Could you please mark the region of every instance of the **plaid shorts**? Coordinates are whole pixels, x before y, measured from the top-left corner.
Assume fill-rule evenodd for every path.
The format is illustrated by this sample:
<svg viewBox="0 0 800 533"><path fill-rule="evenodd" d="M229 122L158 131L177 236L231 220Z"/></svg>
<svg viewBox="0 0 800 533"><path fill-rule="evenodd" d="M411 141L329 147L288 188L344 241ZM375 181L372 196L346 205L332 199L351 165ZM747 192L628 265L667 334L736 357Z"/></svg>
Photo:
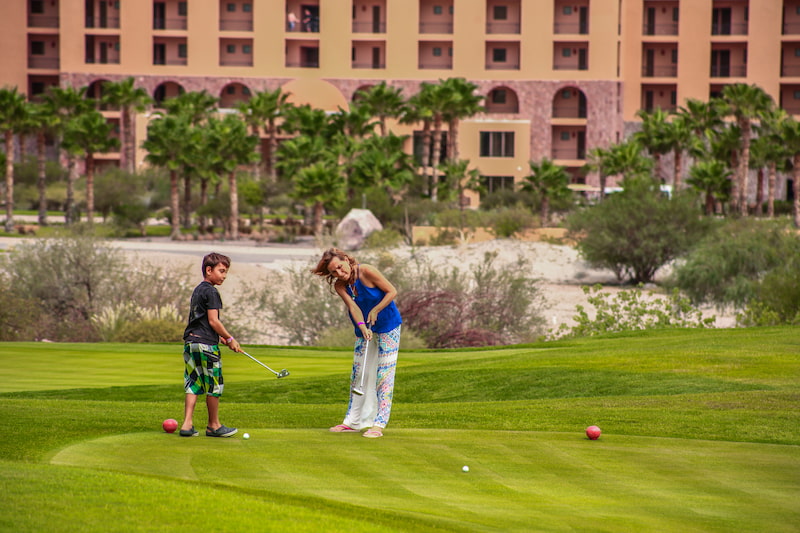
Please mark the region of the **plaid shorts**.
<svg viewBox="0 0 800 533"><path fill-rule="evenodd" d="M218 345L209 345L201 343L185 343L183 356L185 364L184 374L185 390L186 394L206 394L210 396L219 397L223 391L223 381L220 349Z"/></svg>

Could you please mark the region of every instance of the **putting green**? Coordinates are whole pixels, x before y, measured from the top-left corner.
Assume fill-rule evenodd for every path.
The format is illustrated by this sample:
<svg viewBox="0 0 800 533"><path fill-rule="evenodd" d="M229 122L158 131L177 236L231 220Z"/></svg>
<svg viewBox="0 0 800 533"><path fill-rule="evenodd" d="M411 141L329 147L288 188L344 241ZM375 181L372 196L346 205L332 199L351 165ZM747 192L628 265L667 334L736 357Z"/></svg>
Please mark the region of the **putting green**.
<svg viewBox="0 0 800 533"><path fill-rule="evenodd" d="M744 530L794 531L800 517L800 447L794 446L605 435L593 442L578 434L529 432L390 429L384 439L366 439L357 434L332 434L324 430L247 429L252 439L243 441L240 434L230 439L188 438L157 432L120 435L87 441L65 448L53 456L51 463L220 484L269 495L308 496L411 516L459 529L518 531L590 530L595 531L717 531ZM471 467L468 473L461 472L463 464Z"/></svg>

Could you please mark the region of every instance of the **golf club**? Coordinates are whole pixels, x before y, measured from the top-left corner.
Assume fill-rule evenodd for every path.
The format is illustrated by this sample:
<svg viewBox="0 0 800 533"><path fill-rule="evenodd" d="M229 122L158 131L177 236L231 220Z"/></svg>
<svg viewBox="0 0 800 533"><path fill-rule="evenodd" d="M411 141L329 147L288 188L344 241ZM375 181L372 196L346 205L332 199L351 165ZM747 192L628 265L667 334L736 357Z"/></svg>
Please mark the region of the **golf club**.
<svg viewBox="0 0 800 533"><path fill-rule="evenodd" d="M367 367L367 360L369 344L370 343L369 339L366 339L366 344L364 350L364 355L363 359L361 372L360 385L352 388L352 392L357 395L362 396L364 393L364 379Z"/></svg>
<svg viewBox="0 0 800 533"><path fill-rule="evenodd" d="M246 352L242 351L242 353L257 363L271 372L276 375L278 379L288 376L290 374L288 370L284 369L279 372L277 372L261 362L257 359L251 355Z"/></svg>

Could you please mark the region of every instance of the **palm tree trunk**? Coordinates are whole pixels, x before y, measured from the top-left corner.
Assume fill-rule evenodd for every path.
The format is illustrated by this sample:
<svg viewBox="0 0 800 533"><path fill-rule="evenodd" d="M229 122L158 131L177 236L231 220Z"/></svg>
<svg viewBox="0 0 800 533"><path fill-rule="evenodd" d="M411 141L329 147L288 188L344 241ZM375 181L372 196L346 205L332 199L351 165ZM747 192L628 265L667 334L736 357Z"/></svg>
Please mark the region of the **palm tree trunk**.
<svg viewBox="0 0 800 533"><path fill-rule="evenodd" d="M714 214L715 206L716 202L713 193L707 190L705 200L705 209L706 215L710 216Z"/></svg>
<svg viewBox="0 0 800 533"><path fill-rule="evenodd" d="M260 165L266 165L265 157L264 159L263 154L263 149L262 140L260 136L261 127L254 127L252 133L258 140L258 142L256 145L255 150L258 156L256 160L252 163L252 177L257 181L260 173Z"/></svg>
<svg viewBox="0 0 800 533"><path fill-rule="evenodd" d="M459 123L458 119L449 120L448 131L448 157L450 161L455 162L459 161L459 154L457 142L459 127Z"/></svg>
<svg viewBox="0 0 800 533"><path fill-rule="evenodd" d="M770 162L768 165L768 187L767 210L767 214L769 218L774 218L774 205L776 182L777 166L775 162Z"/></svg>
<svg viewBox="0 0 800 533"><path fill-rule="evenodd" d="M47 226L47 220L46 185L46 140L44 132L37 133L37 165L38 175L37 184L39 199L38 220L39 226Z"/></svg>
<svg viewBox="0 0 800 533"><path fill-rule="evenodd" d="M657 152L653 154L654 166L654 174L655 180L658 184L662 184L662 154Z"/></svg>
<svg viewBox="0 0 800 533"><path fill-rule="evenodd" d="M439 177L438 170L438 166L441 156L441 147L442 123L441 119L437 118L434 123L433 136L432 172L431 181L430 197L433 202L438 202L438 183Z"/></svg>
<svg viewBox="0 0 800 533"><path fill-rule="evenodd" d="M323 216L324 206L322 202L319 201L314 204L313 209L313 222L314 234L320 236L322 235L323 225Z"/></svg>
<svg viewBox="0 0 800 533"><path fill-rule="evenodd" d="M541 213L542 218L541 223L542 227L546 227L548 223L549 219L549 199L546 194L542 196Z"/></svg>
<svg viewBox="0 0 800 533"><path fill-rule="evenodd" d="M421 157L422 159L421 164L423 172L424 189L428 189L423 192L429 193L428 169L430 165L430 155L431 133L431 124L429 120L425 120L423 123L423 144Z"/></svg>
<svg viewBox="0 0 800 533"><path fill-rule="evenodd" d="M238 237L239 215L238 194L237 183L235 171L229 172L229 182L231 210L231 238L237 241Z"/></svg>
<svg viewBox="0 0 800 533"><path fill-rule="evenodd" d="M793 204L794 225L796 228L800 228L800 152L793 157L793 191L794 195Z"/></svg>
<svg viewBox="0 0 800 533"><path fill-rule="evenodd" d="M756 196L756 215L759 216L762 214L763 210L764 196L763 192L764 178L764 171L763 167L758 169L757 177Z"/></svg>
<svg viewBox="0 0 800 533"><path fill-rule="evenodd" d="M67 154L67 165L68 169L67 184L65 207L65 224L68 226L75 222L74 191L74 185L77 180L77 164L75 156L71 154Z"/></svg>
<svg viewBox="0 0 800 533"><path fill-rule="evenodd" d="M676 149L674 152L674 168L673 189L673 193L676 193L679 189L681 185L682 174L683 170L683 153L682 149Z"/></svg>
<svg viewBox="0 0 800 533"><path fill-rule="evenodd" d="M179 192L177 171L174 170L170 170L170 193L171 215L171 234L170 236L172 240L177 240L180 236L180 219Z"/></svg>
<svg viewBox="0 0 800 533"><path fill-rule="evenodd" d="M183 227L187 229L191 228L190 221L192 208L191 203L191 177L188 171L184 173L184 192L183 215Z"/></svg>
<svg viewBox="0 0 800 533"><path fill-rule="evenodd" d="M736 174L731 179L730 209L731 214L737 212L739 207L739 184L740 160L737 151L733 150L731 157L731 168L736 170Z"/></svg>
<svg viewBox="0 0 800 533"><path fill-rule="evenodd" d="M745 121L741 126L742 136L742 156L740 162L740 188L739 192L740 196L740 212L742 216L748 216L748 203L749 169L750 145L750 125L749 121Z"/></svg>
<svg viewBox="0 0 800 533"><path fill-rule="evenodd" d="M207 204L208 198L208 179L201 179L200 202L201 207ZM199 224L199 233L204 234L206 229L207 223L207 219L205 215L201 215L198 222Z"/></svg>
<svg viewBox="0 0 800 533"><path fill-rule="evenodd" d="M95 168L94 158L92 153L87 153L85 160L87 205L87 220L90 227L93 223L94 207L94 166Z"/></svg>
<svg viewBox="0 0 800 533"><path fill-rule="evenodd" d="M133 174L135 171L135 147L134 134L131 117L131 110L129 106L123 106L121 115L122 127L122 131L124 138L124 146L125 166L126 172Z"/></svg>
<svg viewBox="0 0 800 533"><path fill-rule="evenodd" d="M14 137L13 133L10 129L5 132L5 142L6 164L5 172L6 186L5 196L6 208L6 212L5 231L10 233L13 229L13 200L14 178L13 168L14 158Z"/></svg>
<svg viewBox="0 0 800 533"><path fill-rule="evenodd" d="M277 179L277 176L275 167L276 163L277 137L277 130L274 119L270 119L268 123L268 135L269 139L268 146L268 153L267 158L269 167L268 170L270 180L274 183Z"/></svg>

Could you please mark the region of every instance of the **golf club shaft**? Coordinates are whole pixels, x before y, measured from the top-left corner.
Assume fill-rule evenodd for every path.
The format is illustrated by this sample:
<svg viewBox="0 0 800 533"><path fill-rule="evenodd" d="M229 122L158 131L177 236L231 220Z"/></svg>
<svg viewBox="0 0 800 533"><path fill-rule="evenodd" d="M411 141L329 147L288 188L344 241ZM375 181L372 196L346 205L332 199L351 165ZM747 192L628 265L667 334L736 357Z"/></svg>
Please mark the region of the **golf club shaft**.
<svg viewBox="0 0 800 533"><path fill-rule="evenodd" d="M265 368L277 376L279 373L275 371L266 365L264 364L254 357L246 352L242 351L241 353L242 353L254 361L258 364Z"/></svg>

